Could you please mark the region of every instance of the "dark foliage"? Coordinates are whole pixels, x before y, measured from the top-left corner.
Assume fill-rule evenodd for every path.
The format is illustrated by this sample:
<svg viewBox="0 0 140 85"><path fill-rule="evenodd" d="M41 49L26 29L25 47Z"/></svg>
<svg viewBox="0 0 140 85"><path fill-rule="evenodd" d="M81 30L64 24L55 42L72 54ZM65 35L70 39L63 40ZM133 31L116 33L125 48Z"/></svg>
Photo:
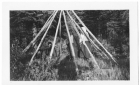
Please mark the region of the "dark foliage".
<svg viewBox="0 0 140 85"><path fill-rule="evenodd" d="M38 10L28 11L27 10L21 11L16 11L12 10L14 11L10 11L10 79L13 80L57 80L58 76L65 73L61 68L62 66L64 69L67 60L63 61L58 65L59 69L58 70L58 75L55 73L57 73L57 69L50 67L51 70L46 70L47 65L48 61L47 62L46 58L42 58L43 52L44 51L43 47L46 48L46 43L44 43L39 51L40 52L42 52L42 54L36 54L39 55L37 60L36 58L34 62L38 64L36 65L34 64L30 67L28 67L28 64L35 49L36 45L27 51L27 53L23 54L22 55L22 51L30 42L40 30L43 26L48 18L52 13L53 12L52 10L42 11ZM129 62L130 64L129 51L129 10L76 10L77 15L78 15L89 29L97 38L103 45L114 57L117 61L118 62L118 66L114 66L113 69L109 70L104 70L105 74L96 69L92 69L92 71L87 70L90 72L85 71L80 75L77 75L77 79L79 77L79 79L84 80L88 80L86 76L93 75L91 76L90 76L89 80L93 80L100 79L100 80L109 79L129 80L130 78L130 67ZM70 74L76 74L74 69L75 69L73 61L69 61L69 58L67 64L71 65L67 67L66 72L71 73L66 76L72 76L67 79L68 80L75 80L75 76ZM47 36L54 36L59 16L58 17L58 13L51 26ZM62 17L62 35L61 35L63 39L66 39L67 37L66 31L64 23L64 19ZM77 59L77 60L80 66L84 68L85 65L87 69L89 64L85 61L81 59ZM63 50L65 54L66 48L64 46ZM102 61L99 58L98 62L101 62L101 66L102 65ZM56 47L56 53L58 52L58 55L59 54ZM100 77L95 74L102 75ZM54 56L54 60L55 62L55 58L57 55ZM38 40L37 44L38 44L40 40ZM76 36L77 36L75 32L74 34ZM54 38L50 39L52 41L53 39ZM56 41L59 42L59 39ZM48 43L49 39L47 39ZM77 21L79 20L74 19ZM41 34L40 39L42 36ZM64 42L63 45L65 46ZM93 52L94 54L94 49ZM65 57L67 56L66 54ZM118 75L117 73L118 70ZM73 73L70 72L75 72ZM109 74L106 73L111 73ZM105 75L110 75L108 76Z"/></svg>
<svg viewBox="0 0 140 85"><path fill-rule="evenodd" d="M59 63L57 67L58 69L58 77L59 75L58 80L76 80L77 78L76 67L74 62L72 58L72 56L66 56L65 59L64 59Z"/></svg>

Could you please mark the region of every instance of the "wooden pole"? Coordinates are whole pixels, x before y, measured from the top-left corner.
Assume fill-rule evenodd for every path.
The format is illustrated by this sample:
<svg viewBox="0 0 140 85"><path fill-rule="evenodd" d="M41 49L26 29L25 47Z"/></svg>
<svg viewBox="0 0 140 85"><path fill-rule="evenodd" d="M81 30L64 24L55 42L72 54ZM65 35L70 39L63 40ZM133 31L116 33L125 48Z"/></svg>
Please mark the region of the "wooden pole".
<svg viewBox="0 0 140 85"><path fill-rule="evenodd" d="M86 35L86 38L87 36L90 41L91 43L92 41L92 43L95 47L93 48L98 49L100 48L91 40L89 36L85 33L84 32L80 27L71 16L67 10L67 12L68 14L71 19L80 30L82 32ZM79 33L78 35L80 35Z"/></svg>
<svg viewBox="0 0 140 85"><path fill-rule="evenodd" d="M72 25L73 24L74 28L77 33L80 39L80 34L76 28L76 26L74 25L74 21L68 12L69 11L66 11L71 20ZM73 23L72 23L72 22L73 22Z"/></svg>
<svg viewBox="0 0 140 85"><path fill-rule="evenodd" d="M86 29L93 38L93 40L94 38L97 42L103 49L112 59L113 61L117 63L115 59L113 57L104 47L97 39L91 32L85 25L82 21L72 9L72 11L73 13L79 21Z"/></svg>
<svg viewBox="0 0 140 85"><path fill-rule="evenodd" d="M69 40L72 53L73 56L75 57L74 49L73 48L72 43L70 39L70 33L69 32L67 23L64 11L63 12L63 13L65 24L68 35Z"/></svg>
<svg viewBox="0 0 140 85"><path fill-rule="evenodd" d="M84 41L83 43L86 47L88 51L94 62L97 66L99 68L100 70L100 68L95 58L89 49L86 43Z"/></svg>
<svg viewBox="0 0 140 85"><path fill-rule="evenodd" d="M59 25L60 28L59 33L60 41L59 50L60 48L59 55L60 56L62 51L60 50L62 50L61 45L62 47L61 43L62 45L61 33L61 20L60 23L60 27Z"/></svg>
<svg viewBox="0 0 140 85"><path fill-rule="evenodd" d="M52 22L54 19L57 13L57 11L55 15L53 15L53 17L50 21L49 26L48 26L46 31L41 40L41 41L38 46L35 52L30 61L29 65L31 65L32 62L34 57L38 51L41 45L42 44L45 37L52 23Z"/></svg>
<svg viewBox="0 0 140 85"><path fill-rule="evenodd" d="M73 56L76 68L77 73L78 71L78 67L75 60L76 60L74 50L72 43L70 39L70 33L69 32L67 23L66 18L64 11L63 10L63 15L66 28L67 31L70 44L70 47L72 52L72 56Z"/></svg>
<svg viewBox="0 0 140 85"><path fill-rule="evenodd" d="M80 38L80 34L75 25L73 21L70 19L71 24L73 25L74 29L78 35L79 39ZM79 45L79 42L78 44L75 38L74 38L79 50L82 50L81 51L85 57L85 55L83 51ZM70 17L68 13L67 11L68 16ZM81 49L79 49L79 48L80 48Z"/></svg>
<svg viewBox="0 0 140 85"><path fill-rule="evenodd" d="M48 26L49 22L49 21L56 12L57 14L57 11L54 11L50 17L48 19L42 28L36 36L29 44L26 48L22 51L23 53L27 51L30 47L36 40L43 31L43 29L44 31L47 26Z"/></svg>
<svg viewBox="0 0 140 85"><path fill-rule="evenodd" d="M84 41L84 44L86 47L92 58L94 63L96 64L98 68L100 68L93 55L90 51L88 47ZM78 31L76 31L78 35L80 36L80 34L77 29L74 29ZM74 21L70 15L68 12L67 12L69 16L70 17L71 17L71 20ZM77 24L78 28L81 29L79 25L76 23L74 24ZM83 34L85 34L84 32ZM83 31L82 30L82 32L83 32ZM81 37L79 37L79 38L80 38Z"/></svg>
<svg viewBox="0 0 140 85"><path fill-rule="evenodd" d="M52 56L54 49L56 41L57 36L60 23L62 11L61 10L59 17L59 21L58 22L56 31L55 36L51 50L50 54L50 58L51 60Z"/></svg>

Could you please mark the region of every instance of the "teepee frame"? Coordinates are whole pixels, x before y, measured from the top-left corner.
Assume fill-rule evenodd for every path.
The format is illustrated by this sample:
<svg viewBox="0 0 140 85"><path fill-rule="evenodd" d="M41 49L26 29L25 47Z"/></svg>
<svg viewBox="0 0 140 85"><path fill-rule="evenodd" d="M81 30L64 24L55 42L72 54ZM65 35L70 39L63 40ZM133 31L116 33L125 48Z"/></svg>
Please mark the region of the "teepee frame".
<svg viewBox="0 0 140 85"><path fill-rule="evenodd" d="M65 13L65 11L63 10L61 10L59 16L59 18L56 30L54 39L50 54L50 60L51 60L54 49L56 43L56 39L58 34L58 29L59 31L60 37L61 35L61 16L63 15L66 28L67 34L68 32L68 37L70 45L71 53L72 51L72 56L73 56L76 67L78 69L77 65L75 59L76 61L76 58L74 48L72 43L70 39L71 33L70 35L69 29L67 24L66 15L67 13L68 17L70 18L70 22L72 23L74 29L78 35L79 39L80 37L79 29L83 35L84 33L84 37L85 35L86 37L94 47L97 50L102 51L103 49L104 53L103 54L108 57L109 56L113 61L117 63L115 59L113 57L104 47L91 32L82 21L73 10L71 11L76 18L87 31L90 36L96 41L99 46L97 46L94 42L84 31L79 25L75 20L70 14L68 10L66 10L66 14ZM34 45L36 43L37 39L42 33L44 30L45 32L38 46L37 47L37 48L34 53L29 63L30 66L35 56L43 42L53 21L55 17L58 12L58 10L57 10L52 13L52 14L48 19L42 28L36 36L30 43L23 51L24 54L31 46L32 45ZM100 68L94 56L90 50L89 49L86 43L84 41L83 45L84 44L89 53L92 58L94 63L96 64L98 68ZM61 51L61 45L60 47L60 53Z"/></svg>

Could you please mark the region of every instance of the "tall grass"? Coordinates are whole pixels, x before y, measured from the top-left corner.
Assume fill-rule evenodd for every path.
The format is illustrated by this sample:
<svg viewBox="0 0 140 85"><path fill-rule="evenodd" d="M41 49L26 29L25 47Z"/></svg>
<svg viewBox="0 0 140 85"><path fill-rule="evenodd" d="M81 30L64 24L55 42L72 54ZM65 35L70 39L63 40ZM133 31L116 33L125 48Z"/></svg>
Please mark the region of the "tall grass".
<svg viewBox="0 0 140 85"><path fill-rule="evenodd" d="M130 72L129 63L129 59L123 59L117 60L118 64L114 63L111 59L106 58L104 55L100 55L100 53L94 50L92 51L94 55L96 54L95 58L100 68L96 68L96 66L94 62L91 61L93 60L89 58L89 60L85 61L86 60L82 60L77 58L79 60L77 60L79 67L82 67L79 69L85 68L85 67L89 69L82 71L82 73L78 76L78 80L130 80ZM110 53L114 56L116 56L113 58L117 57L118 54L115 53L114 47L109 44L111 43L109 43L105 40L100 39L100 41Z"/></svg>
<svg viewBox="0 0 140 85"><path fill-rule="evenodd" d="M129 70L128 72L127 68L121 68L117 65L113 66L111 66L101 60L99 60L98 59L98 63L100 61L99 66L100 66L100 70L99 68L95 68L89 69L82 71L82 73L78 76L78 80L129 80L130 75L129 77ZM87 63L86 62L84 67L83 65L83 68L85 68ZM80 60L78 65L82 65L84 64L80 64ZM81 63L83 63L82 61Z"/></svg>
<svg viewBox="0 0 140 85"><path fill-rule="evenodd" d="M45 59L40 59L42 58L37 59L35 58L31 66L28 66L29 61L26 61L24 64L23 61L20 61L21 58L31 56L31 55L26 54L22 55L21 56L23 48L22 50L18 45L13 46L15 47L11 47L10 52L10 78L11 80L15 80L34 81L42 81L53 80L57 80L58 76L57 73L58 69L54 68L53 65L58 63L55 63L56 59L56 57L54 57L52 58L52 62L50 65L48 62L47 55ZM90 58L86 60L83 58L76 58L76 62L78 66L79 71L78 73L77 80L130 80L130 71L129 66L127 66L129 63L129 59L121 60L123 59L116 61L119 63L118 65L113 63L113 61L109 59L105 59L103 55L99 55L98 51L96 54L98 54L98 57L95 57L95 58L97 62L100 67L100 69L95 67L97 66L93 63L91 58ZM114 48L109 45L111 44L109 44L104 41L104 45L105 45L107 49L111 49L110 50L112 54ZM67 56L68 54L66 50L67 45L66 47L64 44L64 48L62 50L62 54L59 55ZM60 62L62 58L63 59L62 57L60 60ZM94 51L93 54L95 54ZM50 68L47 67L50 66ZM109 48L107 48L108 46Z"/></svg>

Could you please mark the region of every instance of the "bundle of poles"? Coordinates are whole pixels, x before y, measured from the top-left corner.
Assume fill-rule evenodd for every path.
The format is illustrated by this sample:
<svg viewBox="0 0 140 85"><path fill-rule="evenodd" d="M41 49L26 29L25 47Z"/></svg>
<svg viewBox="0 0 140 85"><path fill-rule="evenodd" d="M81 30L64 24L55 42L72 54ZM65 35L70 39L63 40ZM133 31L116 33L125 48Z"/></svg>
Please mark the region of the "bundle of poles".
<svg viewBox="0 0 140 85"><path fill-rule="evenodd" d="M58 12L59 14L59 19L58 21L56 30L52 46L49 56L50 61L52 59L52 55L54 51L55 43L56 45L56 40L58 32L58 29L61 34L61 17L63 16L66 28L66 30L67 32L70 45L70 50L74 59L74 62L76 66L77 68L77 65L75 59L76 61L75 57L76 59L74 48L71 40L70 39L71 34L70 33L66 17L66 13L67 15L70 19L70 23L71 22L73 26L73 31L74 29L77 34L78 34L79 40L80 38L80 33L84 34L86 37L90 42L96 50L105 52L103 53L107 58L109 57L116 63L117 63L115 59L113 57L104 47L97 39L92 33L86 26L73 10L69 11L71 10L67 11L69 10L60 10L60 13L59 10L55 10L50 16L42 28L36 36L23 51L24 54L31 46L34 46L37 41L38 37L44 32L43 37L42 37L40 42L31 59L29 63L29 65L31 65L34 58L41 46L47 34L54 19ZM93 62L98 66L96 67L100 68L95 58L92 53L88 47L86 43L84 43L85 46L93 60ZM85 33L83 29L81 29L81 28L74 18L71 16L70 12L72 13L85 29L86 29L88 33L89 34ZM91 37L88 36L88 34L90 35ZM98 43L93 42L95 41ZM61 48L60 51L61 53Z"/></svg>

